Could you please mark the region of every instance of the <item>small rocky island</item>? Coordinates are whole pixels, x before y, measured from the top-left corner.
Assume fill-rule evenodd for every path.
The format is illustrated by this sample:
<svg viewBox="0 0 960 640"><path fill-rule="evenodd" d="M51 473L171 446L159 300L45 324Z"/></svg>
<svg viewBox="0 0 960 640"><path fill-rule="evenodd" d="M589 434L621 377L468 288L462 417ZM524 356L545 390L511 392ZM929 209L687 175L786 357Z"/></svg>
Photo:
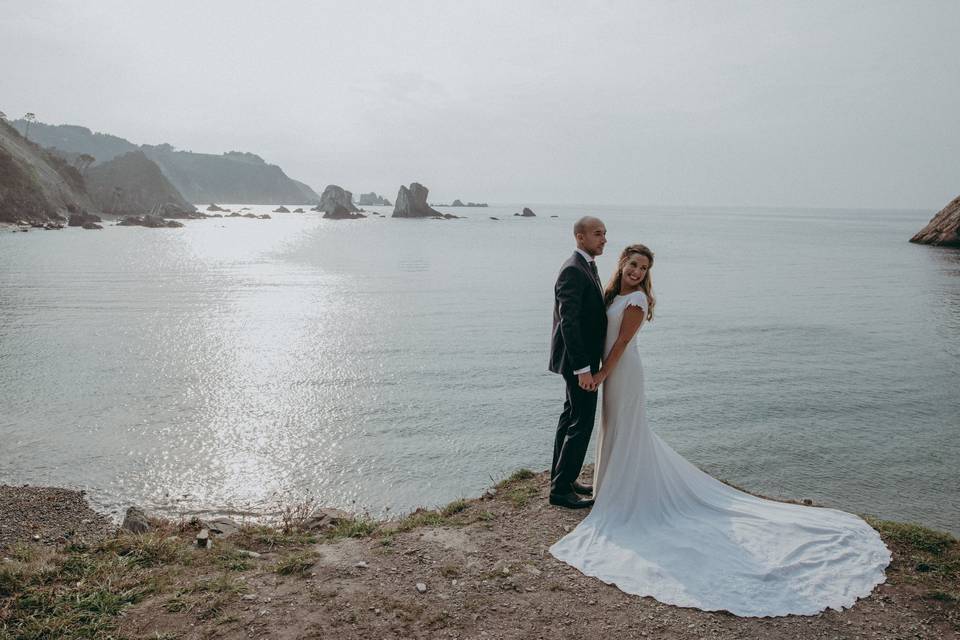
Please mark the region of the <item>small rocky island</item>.
<svg viewBox="0 0 960 640"><path fill-rule="evenodd" d="M932 218L930 222L919 232L909 240L913 243L955 247L960 247L960 196L958 196Z"/></svg>
<svg viewBox="0 0 960 640"><path fill-rule="evenodd" d="M427 202L427 198L429 191L425 186L414 182L407 187L401 186L398 193L394 210L392 217L399 218L423 218L446 219L460 218L452 214L444 214L431 207Z"/></svg>
<svg viewBox="0 0 960 640"><path fill-rule="evenodd" d="M311 210L316 211L321 211L324 213L323 218L332 219L349 219L366 218L354 204L353 201L352 193L344 189L337 185L328 185L321 196L320 203Z"/></svg>
<svg viewBox="0 0 960 640"><path fill-rule="evenodd" d="M358 202L359 206L392 206L392 203L387 199L373 192L360 194Z"/></svg>

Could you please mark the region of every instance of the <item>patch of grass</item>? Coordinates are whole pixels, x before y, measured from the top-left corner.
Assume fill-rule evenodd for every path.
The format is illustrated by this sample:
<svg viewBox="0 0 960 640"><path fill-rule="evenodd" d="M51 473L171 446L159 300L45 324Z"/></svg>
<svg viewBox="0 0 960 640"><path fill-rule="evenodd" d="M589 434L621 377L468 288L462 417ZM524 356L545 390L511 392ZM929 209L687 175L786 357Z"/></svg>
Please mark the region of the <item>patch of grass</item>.
<svg viewBox="0 0 960 640"><path fill-rule="evenodd" d="M311 532L299 530L292 530L285 532L280 529L266 525L248 525L243 527L231 540L235 546L258 551L271 551L276 548L281 548L291 546L299 546L316 543L318 537Z"/></svg>
<svg viewBox="0 0 960 640"><path fill-rule="evenodd" d="M324 535L328 538L364 538L373 534L377 529L379 525L377 521L371 518L362 516L341 520Z"/></svg>
<svg viewBox="0 0 960 640"><path fill-rule="evenodd" d="M227 573L223 573L214 577L207 577L199 580L190 586L187 592L192 593L228 593L237 595L247 592L249 588L245 582L234 577Z"/></svg>
<svg viewBox="0 0 960 640"><path fill-rule="evenodd" d="M507 499L517 508L521 508L525 506L529 503L530 499L538 495L539 491L537 487L529 484L523 484L513 488L506 492Z"/></svg>
<svg viewBox="0 0 960 640"><path fill-rule="evenodd" d="M308 570L316 563L318 556L316 552L309 551L289 555L279 560L274 567L274 572L281 575L298 575L302 577L306 575Z"/></svg>
<svg viewBox="0 0 960 640"><path fill-rule="evenodd" d="M122 535L108 540L101 544L98 550L118 555L125 558L132 563L141 567L150 567L173 564L190 564L192 560L185 543L181 538L167 536L162 532L137 535Z"/></svg>
<svg viewBox="0 0 960 640"><path fill-rule="evenodd" d="M448 504L440 510L441 515L445 517L450 517L467 509L470 503L463 499L458 499Z"/></svg>
<svg viewBox="0 0 960 640"><path fill-rule="evenodd" d="M934 530L911 523L905 523L867 518L867 522L876 529L885 539L905 545L916 551L927 553L936 556L941 556L957 544L957 540L947 533Z"/></svg>
<svg viewBox="0 0 960 640"><path fill-rule="evenodd" d="M445 517L438 511L418 509L401 520L396 527L396 531L403 532L426 526L439 526L445 524Z"/></svg>
<svg viewBox="0 0 960 640"><path fill-rule="evenodd" d="M536 474L532 471L526 468L522 468L517 470L508 477L497 484L495 488L500 490L515 484L534 478Z"/></svg>
<svg viewBox="0 0 960 640"><path fill-rule="evenodd" d="M930 599L946 603L954 603L960 601L957 595L938 590L927 592L926 597Z"/></svg>
<svg viewBox="0 0 960 640"><path fill-rule="evenodd" d="M249 570L253 565L253 561L250 557L234 547L230 546L221 546L215 553L213 557L213 562L219 567L226 570L240 572Z"/></svg>

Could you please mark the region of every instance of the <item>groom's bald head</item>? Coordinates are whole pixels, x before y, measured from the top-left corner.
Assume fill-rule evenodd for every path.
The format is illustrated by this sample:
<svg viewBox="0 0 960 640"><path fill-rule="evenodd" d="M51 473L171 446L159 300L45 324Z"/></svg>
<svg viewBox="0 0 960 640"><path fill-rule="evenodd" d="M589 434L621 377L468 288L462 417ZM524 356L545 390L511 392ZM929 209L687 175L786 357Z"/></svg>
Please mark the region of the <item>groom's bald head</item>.
<svg viewBox="0 0 960 640"><path fill-rule="evenodd" d="M592 256L601 255L606 241L606 229L604 224L600 219L590 216L584 216L576 221L574 225L574 234L578 248Z"/></svg>

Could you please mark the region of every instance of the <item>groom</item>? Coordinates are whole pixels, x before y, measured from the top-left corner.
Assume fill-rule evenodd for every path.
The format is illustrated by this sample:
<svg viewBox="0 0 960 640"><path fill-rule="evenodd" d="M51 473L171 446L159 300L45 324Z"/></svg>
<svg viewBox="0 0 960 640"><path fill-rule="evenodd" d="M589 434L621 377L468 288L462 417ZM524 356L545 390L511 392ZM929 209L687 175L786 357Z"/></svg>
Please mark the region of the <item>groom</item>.
<svg viewBox="0 0 960 640"><path fill-rule="evenodd" d="M549 370L562 375L566 384L566 400L557 427L551 475L550 504L570 508L584 508L593 505L593 499L579 497L592 495L592 488L577 482L595 421L598 393L594 375L598 372L603 352L607 320L601 284L594 258L602 254L606 239L606 229L602 221L593 217L583 217L574 224L574 234L577 246L575 252L562 266L555 285L555 299Z"/></svg>

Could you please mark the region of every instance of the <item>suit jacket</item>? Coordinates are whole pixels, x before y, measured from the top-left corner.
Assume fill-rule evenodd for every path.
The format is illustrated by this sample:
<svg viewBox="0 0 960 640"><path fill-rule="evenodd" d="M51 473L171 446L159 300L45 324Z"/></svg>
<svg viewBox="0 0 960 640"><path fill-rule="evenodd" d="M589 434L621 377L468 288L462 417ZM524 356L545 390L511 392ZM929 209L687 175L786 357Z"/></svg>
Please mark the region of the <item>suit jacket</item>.
<svg viewBox="0 0 960 640"><path fill-rule="evenodd" d="M576 370L589 366L594 374L598 371L603 354L607 321L606 312L602 293L585 258L579 252L575 252L562 266L555 285L555 298L549 371L570 376Z"/></svg>

